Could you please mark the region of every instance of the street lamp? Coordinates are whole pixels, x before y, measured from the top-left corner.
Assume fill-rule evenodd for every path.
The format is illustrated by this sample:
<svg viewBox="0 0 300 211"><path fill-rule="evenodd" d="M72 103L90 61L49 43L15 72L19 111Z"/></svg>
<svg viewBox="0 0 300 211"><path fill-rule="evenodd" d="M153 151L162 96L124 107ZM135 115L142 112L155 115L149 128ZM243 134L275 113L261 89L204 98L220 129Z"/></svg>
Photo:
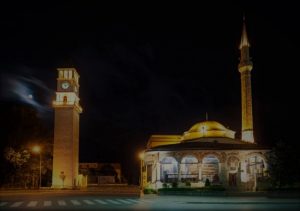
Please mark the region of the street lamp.
<svg viewBox="0 0 300 211"><path fill-rule="evenodd" d="M38 153L39 155L39 190L41 187L41 147L37 145L33 147L32 150L34 153Z"/></svg>
<svg viewBox="0 0 300 211"><path fill-rule="evenodd" d="M143 151L139 153L140 163L140 185L141 195L143 195L143 165L144 155L144 151Z"/></svg>

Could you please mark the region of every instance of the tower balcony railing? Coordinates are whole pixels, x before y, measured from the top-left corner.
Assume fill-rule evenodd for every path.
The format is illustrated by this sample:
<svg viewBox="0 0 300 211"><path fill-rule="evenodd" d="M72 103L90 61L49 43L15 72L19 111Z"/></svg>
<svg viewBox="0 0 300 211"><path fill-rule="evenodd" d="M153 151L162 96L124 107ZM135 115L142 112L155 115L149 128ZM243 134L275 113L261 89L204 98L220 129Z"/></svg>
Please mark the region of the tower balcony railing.
<svg viewBox="0 0 300 211"><path fill-rule="evenodd" d="M68 106L74 105L79 106L79 103L78 102L70 101L64 101L66 102L60 101L54 101L52 102L53 106L65 106L63 105Z"/></svg>
<svg viewBox="0 0 300 211"><path fill-rule="evenodd" d="M52 103L53 107L58 107L56 106L62 107L66 106L64 107L75 106L81 114L82 110L82 109L79 103L78 102L70 101L60 102L62 101L53 101Z"/></svg>
<svg viewBox="0 0 300 211"><path fill-rule="evenodd" d="M77 104L76 103L72 101L63 102L57 101L53 101L53 106L69 106Z"/></svg>

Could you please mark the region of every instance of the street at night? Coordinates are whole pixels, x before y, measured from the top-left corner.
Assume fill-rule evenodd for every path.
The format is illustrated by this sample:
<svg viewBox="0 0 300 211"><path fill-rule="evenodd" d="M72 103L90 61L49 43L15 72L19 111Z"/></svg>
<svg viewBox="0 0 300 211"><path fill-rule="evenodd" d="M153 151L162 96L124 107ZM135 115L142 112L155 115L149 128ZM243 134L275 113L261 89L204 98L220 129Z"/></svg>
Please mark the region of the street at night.
<svg viewBox="0 0 300 211"><path fill-rule="evenodd" d="M105 5L97 1L62 1L56 2L39 2L23 1L16 4L9 2L1 6L0 21L0 210L300 210L300 142L297 133L297 96L299 48L299 6L290 2L273 2L252 0L199 2L188 4L179 3L138 5L134 3Z"/></svg>
<svg viewBox="0 0 300 211"><path fill-rule="evenodd" d="M124 196L125 195L104 196L95 192L81 191L73 192L68 191L50 192L42 192L14 193L13 195L1 193L0 209L3 210L59 210L299 210L300 206L300 198L270 198L261 196L243 197L231 197L189 196L168 196L146 195L142 197Z"/></svg>

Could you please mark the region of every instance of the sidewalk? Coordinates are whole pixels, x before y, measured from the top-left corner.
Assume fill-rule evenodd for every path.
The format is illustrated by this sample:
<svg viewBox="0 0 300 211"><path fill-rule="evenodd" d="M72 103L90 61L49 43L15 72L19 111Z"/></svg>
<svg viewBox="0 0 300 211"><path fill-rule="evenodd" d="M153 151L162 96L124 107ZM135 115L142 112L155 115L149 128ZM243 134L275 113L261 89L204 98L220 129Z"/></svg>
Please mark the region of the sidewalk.
<svg viewBox="0 0 300 211"><path fill-rule="evenodd" d="M156 202L163 201L171 201L169 202L175 201L180 203L197 204L299 204L300 207L300 198L273 198L257 196L246 197L246 196L224 197L222 197L216 196L217 197L205 196L158 196L153 194L149 194L144 196L143 199L150 200L155 200Z"/></svg>
<svg viewBox="0 0 300 211"><path fill-rule="evenodd" d="M171 191L169 192L161 192L157 195L164 196L172 195L175 196L191 196L206 197L210 196L211 197L259 197L278 198L300 198L300 191L279 191L269 192L265 191L251 192L241 192L221 191L217 191L197 192L175 191Z"/></svg>
<svg viewBox="0 0 300 211"><path fill-rule="evenodd" d="M43 194L51 193L60 194L96 194L104 196L107 195L111 196L112 195L117 195L132 196L139 197L140 195L140 190L139 186L135 186L131 185L126 186L122 185L124 186L101 186L88 188L76 189L53 189L49 188L33 189L0 189L0 196L10 196L15 195L30 194L34 194L38 193Z"/></svg>

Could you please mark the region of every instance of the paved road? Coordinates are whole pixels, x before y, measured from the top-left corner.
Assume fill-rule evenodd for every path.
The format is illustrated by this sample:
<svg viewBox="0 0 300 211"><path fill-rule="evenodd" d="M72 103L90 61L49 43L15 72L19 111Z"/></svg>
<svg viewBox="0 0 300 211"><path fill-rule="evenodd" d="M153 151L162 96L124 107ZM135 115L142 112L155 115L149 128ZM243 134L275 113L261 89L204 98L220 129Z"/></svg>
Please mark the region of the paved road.
<svg viewBox="0 0 300 211"><path fill-rule="evenodd" d="M0 194L0 210L82 210L300 210L300 199L253 197L208 197L176 196L168 196L146 195L143 197L117 196L101 196L94 192L75 193L69 192L54 192L48 193L38 192L40 193L30 192L32 193Z"/></svg>
<svg viewBox="0 0 300 211"><path fill-rule="evenodd" d="M150 202L136 198L130 198L118 197L108 198L91 196L89 197L73 197L67 198L63 197L59 198L39 199L28 198L28 199L5 200L1 200L0 205L0 210L11 210L22 209L22 210L26 209L30 210L34 209L43 210L87 210L95 209L102 210L109 210L107 209L117 210L121 209L128 210L139 210L139 207L147 207L147 205L142 205Z"/></svg>

